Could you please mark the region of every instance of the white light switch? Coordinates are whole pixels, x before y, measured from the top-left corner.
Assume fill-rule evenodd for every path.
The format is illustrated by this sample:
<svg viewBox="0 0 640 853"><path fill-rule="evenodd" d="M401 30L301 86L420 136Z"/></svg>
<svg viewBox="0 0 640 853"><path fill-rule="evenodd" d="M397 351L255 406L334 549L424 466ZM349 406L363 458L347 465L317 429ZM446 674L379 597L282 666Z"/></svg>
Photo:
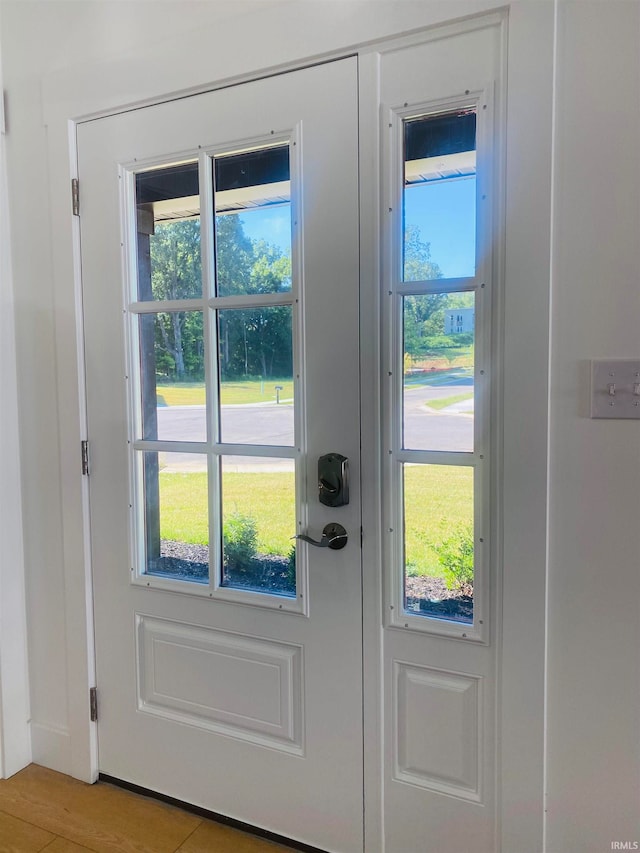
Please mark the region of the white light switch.
<svg viewBox="0 0 640 853"><path fill-rule="evenodd" d="M640 418L640 360L591 360L591 418Z"/></svg>

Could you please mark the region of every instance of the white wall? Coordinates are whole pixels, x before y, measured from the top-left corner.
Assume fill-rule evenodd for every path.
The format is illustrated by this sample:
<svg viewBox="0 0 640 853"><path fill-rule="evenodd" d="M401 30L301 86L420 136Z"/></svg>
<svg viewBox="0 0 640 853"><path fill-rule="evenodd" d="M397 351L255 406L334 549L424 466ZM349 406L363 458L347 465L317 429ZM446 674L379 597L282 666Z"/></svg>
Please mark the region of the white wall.
<svg viewBox="0 0 640 853"><path fill-rule="evenodd" d="M2 452L0 459L0 612L0 777L12 775L30 760L29 702L26 637L26 618L21 503L20 442L19 437L14 305L11 260L5 136L0 134L0 445ZM2 87L2 76L0 68L0 91Z"/></svg>
<svg viewBox="0 0 640 853"><path fill-rule="evenodd" d="M559 0L556 85L553 289L549 501L548 766L548 851L558 853L610 850L610 841L640 840L637 804L640 800L640 669L637 664L640 635L640 575L636 532L640 518L640 424L587 419L589 357L640 357L640 296L637 247L640 233L639 3ZM13 2L2 0L2 60L9 107L8 157L17 340L23 503L25 521L34 752L37 760L65 770L72 767L67 735L73 710L67 707L67 650L72 642L64 612L65 548L61 494L74 448L66 449L64 424L70 416L67 391L75 380L74 352L60 332L73 326L67 305L57 302L51 272L49 185L46 132L43 126L42 91L50 98L59 81L67 81L69 99L121 103L189 85L196 64L203 83L465 14L479 4L462 0L338 2L315 0L264 0L220 2ZM82 66L121 57L119 79L103 79L99 93L85 82ZM149 75L127 76L126 70L140 54L149 56ZM69 85L68 66L75 66L75 81ZM252 51L240 47L250 37Z"/></svg>
<svg viewBox="0 0 640 853"><path fill-rule="evenodd" d="M634 358L640 356L640 168L639 61L640 5L636 2L562 2L559 9L553 301L553 340L551 368L548 727L549 851L611 850L611 841L640 841L640 555L637 539L640 519L640 423L588 419L589 358Z"/></svg>

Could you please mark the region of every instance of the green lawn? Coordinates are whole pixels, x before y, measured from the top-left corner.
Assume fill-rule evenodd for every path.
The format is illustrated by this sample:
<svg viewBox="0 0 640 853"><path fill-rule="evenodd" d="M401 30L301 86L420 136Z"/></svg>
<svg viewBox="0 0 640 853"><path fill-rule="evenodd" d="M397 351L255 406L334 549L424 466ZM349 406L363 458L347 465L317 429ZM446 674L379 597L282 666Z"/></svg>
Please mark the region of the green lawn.
<svg viewBox="0 0 640 853"><path fill-rule="evenodd" d="M160 520L161 538L193 544L207 544L209 539L208 525L207 472L181 473L165 473L161 471L159 477L160 501Z"/></svg>
<svg viewBox="0 0 640 853"><path fill-rule="evenodd" d="M406 507L406 552L409 571L413 574L442 576L442 568L431 546L452 535L456 529L471 522L473 502L473 470L467 467L424 465L407 465L405 469ZM225 512L252 516L256 519L259 533L258 550L262 553L288 555L292 544L290 537L295 533L292 472L242 472L224 474L224 496ZM204 544L208 542L207 513L207 473L164 473L160 472L161 536L165 539Z"/></svg>
<svg viewBox="0 0 640 853"><path fill-rule="evenodd" d="M469 467L426 465L406 465L404 471L405 501L406 561L409 574L442 576L442 567L432 546L454 535L459 528L471 525L473 516L473 469Z"/></svg>
<svg viewBox="0 0 640 853"><path fill-rule="evenodd" d="M473 398L474 394L472 391L443 398L435 399L426 402L426 405L435 410L440 410L456 403L468 400Z"/></svg>
<svg viewBox="0 0 640 853"><path fill-rule="evenodd" d="M157 387L157 399L159 405L169 406L190 405L205 405L205 388L203 383L187 383L167 384L158 382Z"/></svg>
<svg viewBox="0 0 640 853"><path fill-rule="evenodd" d="M276 402L276 391L275 386L283 386L279 396L282 401L291 400L293 396L293 379L275 379L271 378L267 380L253 379L221 383L221 404L237 404L271 402ZM158 402L162 405L170 406L189 405L205 405L205 388L204 383L170 383L158 382L157 388Z"/></svg>
<svg viewBox="0 0 640 853"><path fill-rule="evenodd" d="M226 519L232 514L252 517L257 520L258 536L258 553L288 556L294 543L291 537L296 533L295 512L295 480L293 471L281 472L229 472L223 474L223 512Z"/></svg>
<svg viewBox="0 0 640 853"><path fill-rule="evenodd" d="M294 473L284 472L230 472L223 475L224 515L236 514L255 517L258 527L258 549L260 553L288 556L293 543L290 539L295 533ZM208 543L207 510L207 472L185 473L166 473L160 472L161 538L199 544Z"/></svg>

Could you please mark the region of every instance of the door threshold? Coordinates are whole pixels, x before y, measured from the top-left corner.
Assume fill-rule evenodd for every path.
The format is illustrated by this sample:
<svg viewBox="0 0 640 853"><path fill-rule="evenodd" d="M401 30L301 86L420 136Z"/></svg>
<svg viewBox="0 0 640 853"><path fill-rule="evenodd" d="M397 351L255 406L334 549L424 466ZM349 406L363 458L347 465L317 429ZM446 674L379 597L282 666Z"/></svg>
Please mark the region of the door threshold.
<svg viewBox="0 0 640 853"><path fill-rule="evenodd" d="M121 788L136 794L160 801L201 817L263 839L307 853L327 853L320 849L224 815L117 778L107 774L99 773L98 780Z"/></svg>

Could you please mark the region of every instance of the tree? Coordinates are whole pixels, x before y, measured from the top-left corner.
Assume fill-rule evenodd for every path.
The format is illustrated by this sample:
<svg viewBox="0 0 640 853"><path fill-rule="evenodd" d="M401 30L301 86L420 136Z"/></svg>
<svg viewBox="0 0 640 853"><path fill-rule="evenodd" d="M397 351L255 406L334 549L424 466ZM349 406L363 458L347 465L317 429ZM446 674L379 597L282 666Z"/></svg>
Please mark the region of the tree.
<svg viewBox="0 0 640 853"><path fill-rule="evenodd" d="M219 312L219 339L222 379L254 375L268 377L292 375L292 310L286 305L265 308L243 309L224 309ZM236 213L216 216L216 261L217 293L222 296L277 292L291 288L291 260L278 247L270 245L263 240L252 241L245 234L240 217ZM200 224L198 218L158 224L151 242L152 289L155 299L181 299L200 296L202 292L200 251ZM203 317L199 310L157 314L155 341L157 371L177 380L200 379L204 376Z"/></svg>
<svg viewBox="0 0 640 853"><path fill-rule="evenodd" d="M438 265L431 261L430 244L421 238L420 229L415 225L409 225L405 227L404 238L404 270L403 281L408 282L424 281L441 278L442 274Z"/></svg>
<svg viewBox="0 0 640 853"><path fill-rule="evenodd" d="M249 292L256 293L280 292L291 288L291 256L285 255L276 247L269 245L263 240L253 242L253 263L251 271Z"/></svg>
<svg viewBox="0 0 640 853"><path fill-rule="evenodd" d="M150 242L151 262L151 285L154 298L160 300L174 300L201 296L202 290L199 220L192 219L159 223ZM158 313L156 321L156 346L157 370L179 380L187 378L202 378L204 371L202 344L202 317L200 312L181 312Z"/></svg>
<svg viewBox="0 0 640 853"><path fill-rule="evenodd" d="M407 296L404 300L404 351L412 359L425 355L428 347L428 338L433 335L442 333L444 326L444 308L447 298L447 294L428 294L419 296ZM405 229L404 248L404 281L408 282L438 279L443 277L439 266L431 261L430 244L422 240L418 226L410 225Z"/></svg>
<svg viewBox="0 0 640 853"><path fill-rule="evenodd" d="M284 306L250 309L232 309L220 311L219 330L221 374L223 380L258 375L263 377L286 376L292 374L292 341L291 308ZM216 217L218 287L220 295L261 294L288 290L291 286L291 260L278 247L270 245L264 240L252 241L245 235L239 215L228 214Z"/></svg>
<svg viewBox="0 0 640 853"><path fill-rule="evenodd" d="M432 357L444 358L451 361L459 355L462 349L472 347L474 339L473 333L450 335L445 332L445 311L454 309L474 307L474 295L470 292L453 293L428 294L417 296L407 296L404 300L404 344L405 364L411 365L414 360ZM405 232L404 261L405 281L423 281L441 278L442 274L439 267L431 261L429 244L421 239L419 228L410 225Z"/></svg>
<svg viewBox="0 0 640 853"><path fill-rule="evenodd" d="M216 235L216 262L217 294L222 296L250 293L250 284L251 272L254 260L254 248L252 242L245 234L240 217L236 214L226 214L216 216L215 225Z"/></svg>
<svg viewBox="0 0 640 853"><path fill-rule="evenodd" d="M232 309L220 312L220 346L221 376L223 380L252 376L273 377L292 376L292 315L290 306L274 306L251 309Z"/></svg>

